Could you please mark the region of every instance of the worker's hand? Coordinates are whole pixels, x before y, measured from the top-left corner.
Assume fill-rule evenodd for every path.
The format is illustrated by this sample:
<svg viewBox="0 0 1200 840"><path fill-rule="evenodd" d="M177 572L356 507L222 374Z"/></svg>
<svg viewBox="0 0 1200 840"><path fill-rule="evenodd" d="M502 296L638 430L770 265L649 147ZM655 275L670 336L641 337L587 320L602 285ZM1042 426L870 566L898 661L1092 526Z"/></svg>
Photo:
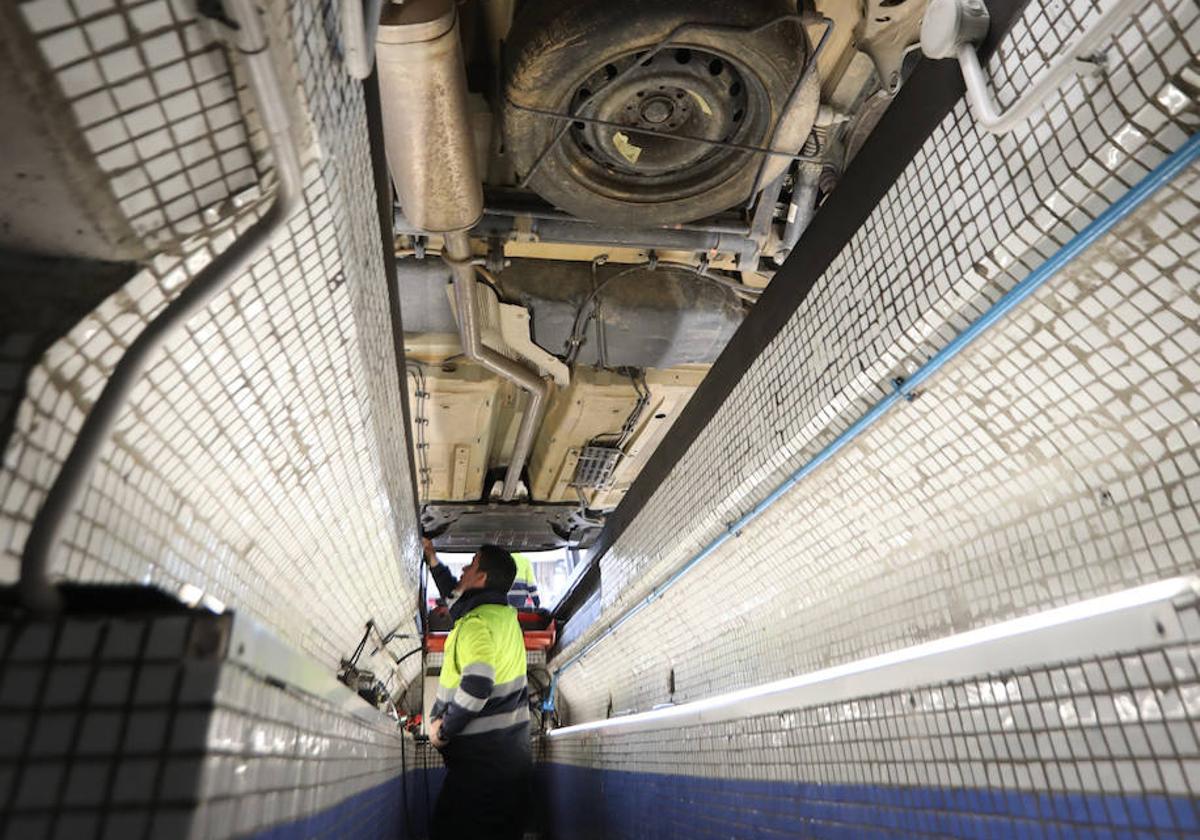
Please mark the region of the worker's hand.
<svg viewBox="0 0 1200 840"><path fill-rule="evenodd" d="M427 537L422 537L424 559L429 568L432 568L438 564L438 560L436 552L431 539Z"/></svg>
<svg viewBox="0 0 1200 840"><path fill-rule="evenodd" d="M430 740L433 746L440 749L444 747L448 744L448 740L441 738L441 731L443 719L438 717L431 722L430 731Z"/></svg>

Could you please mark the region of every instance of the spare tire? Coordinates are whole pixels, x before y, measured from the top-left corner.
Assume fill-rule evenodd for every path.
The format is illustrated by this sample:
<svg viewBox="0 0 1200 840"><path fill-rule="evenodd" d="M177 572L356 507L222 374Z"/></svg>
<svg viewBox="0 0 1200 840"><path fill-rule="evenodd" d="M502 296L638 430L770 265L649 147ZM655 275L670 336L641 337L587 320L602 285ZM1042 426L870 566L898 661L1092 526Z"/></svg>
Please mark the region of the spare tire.
<svg viewBox="0 0 1200 840"><path fill-rule="evenodd" d="M796 11L786 0L688 0L666 3L641 0L578 0L567 3L526 3L513 24L506 49L505 145L520 178L532 171L528 186L554 205L581 218L617 225L662 225L704 218L750 199L765 154L669 136L682 135L762 147L771 143L775 127L811 51L804 29L795 19L777 20ZM817 109L818 86L805 84L801 95L814 100L798 110L810 126ZM598 124L575 119L558 142L554 142L565 121L545 114L576 114L605 121ZM648 54L680 26L688 27L654 56ZM756 33L747 31L777 21ZM788 114L797 114L794 98Z"/></svg>

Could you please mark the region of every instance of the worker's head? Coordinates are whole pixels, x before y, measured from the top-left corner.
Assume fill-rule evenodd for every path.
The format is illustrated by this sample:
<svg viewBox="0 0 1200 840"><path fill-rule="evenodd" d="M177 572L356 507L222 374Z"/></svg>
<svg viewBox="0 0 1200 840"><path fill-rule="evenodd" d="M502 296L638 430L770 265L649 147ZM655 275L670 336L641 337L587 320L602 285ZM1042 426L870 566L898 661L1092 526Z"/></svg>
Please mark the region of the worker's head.
<svg viewBox="0 0 1200 840"><path fill-rule="evenodd" d="M475 554L470 564L463 569L458 586L460 592L476 589L488 589L507 594L511 588L516 575L516 563L509 552L495 545L483 545Z"/></svg>

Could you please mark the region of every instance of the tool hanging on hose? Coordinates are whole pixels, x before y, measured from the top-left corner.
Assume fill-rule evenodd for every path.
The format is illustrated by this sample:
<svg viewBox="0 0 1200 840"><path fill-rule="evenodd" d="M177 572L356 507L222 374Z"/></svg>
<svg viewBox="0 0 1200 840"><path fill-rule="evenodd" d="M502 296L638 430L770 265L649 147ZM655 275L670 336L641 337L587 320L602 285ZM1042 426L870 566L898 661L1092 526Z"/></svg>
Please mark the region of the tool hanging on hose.
<svg viewBox="0 0 1200 840"><path fill-rule="evenodd" d="M393 631L385 636L380 633L373 620L368 620L362 638L350 658L340 660L337 676L338 680L352 689L361 697L377 708L391 705L391 698L386 684L377 677L374 671L357 667L372 632L379 636L379 643L372 652L372 656L382 651L387 652L392 661L393 674L400 664L411 656L423 650L422 645L397 658L387 650L386 645L395 638L412 638L410 636Z"/></svg>

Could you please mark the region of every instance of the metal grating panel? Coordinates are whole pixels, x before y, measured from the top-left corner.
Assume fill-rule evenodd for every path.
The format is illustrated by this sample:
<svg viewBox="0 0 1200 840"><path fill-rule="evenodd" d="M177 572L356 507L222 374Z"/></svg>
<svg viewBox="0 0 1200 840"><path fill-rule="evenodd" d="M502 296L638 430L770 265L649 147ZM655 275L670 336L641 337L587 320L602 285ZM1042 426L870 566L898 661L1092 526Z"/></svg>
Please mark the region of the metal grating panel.
<svg viewBox="0 0 1200 840"><path fill-rule="evenodd" d="M570 486L579 488L602 489L610 486L612 476L623 453L621 449L614 447L590 445L583 447L580 451L574 474Z"/></svg>

